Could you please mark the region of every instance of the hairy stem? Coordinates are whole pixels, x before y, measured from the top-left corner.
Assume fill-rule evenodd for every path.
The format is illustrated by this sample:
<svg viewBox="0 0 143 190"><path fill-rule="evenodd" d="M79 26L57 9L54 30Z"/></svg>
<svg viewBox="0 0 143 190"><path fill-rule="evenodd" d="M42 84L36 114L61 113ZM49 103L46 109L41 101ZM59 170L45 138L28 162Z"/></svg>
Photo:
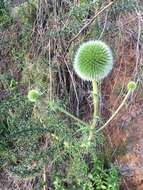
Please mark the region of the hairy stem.
<svg viewBox="0 0 143 190"><path fill-rule="evenodd" d="M90 124L89 134L88 141L90 145L91 140L92 142L93 136L93 131L96 126L97 115L98 105L98 88L97 83L94 79L92 82L93 92L93 110L94 108L93 114L93 118L91 126Z"/></svg>

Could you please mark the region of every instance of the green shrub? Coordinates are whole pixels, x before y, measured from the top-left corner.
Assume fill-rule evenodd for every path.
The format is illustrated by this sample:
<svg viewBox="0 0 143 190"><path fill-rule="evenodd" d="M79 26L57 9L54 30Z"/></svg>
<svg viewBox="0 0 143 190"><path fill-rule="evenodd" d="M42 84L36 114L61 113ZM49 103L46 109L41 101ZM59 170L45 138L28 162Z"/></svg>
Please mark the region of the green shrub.
<svg viewBox="0 0 143 190"><path fill-rule="evenodd" d="M12 20L11 16L10 15L9 11L6 7L5 2L4 4L4 0L1 0L0 5L0 27L5 27L11 24Z"/></svg>

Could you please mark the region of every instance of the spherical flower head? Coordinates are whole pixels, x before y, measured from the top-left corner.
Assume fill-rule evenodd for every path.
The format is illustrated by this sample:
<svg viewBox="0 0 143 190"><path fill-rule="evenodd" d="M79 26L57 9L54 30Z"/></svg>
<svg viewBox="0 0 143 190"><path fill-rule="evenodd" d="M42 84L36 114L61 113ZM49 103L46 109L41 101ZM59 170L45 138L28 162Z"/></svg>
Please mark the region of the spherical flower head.
<svg viewBox="0 0 143 190"><path fill-rule="evenodd" d="M96 41L92 41L89 41L82 44L77 51L77 52L74 59L74 69L77 74L81 79L89 81L96 80L100 80L104 78L108 75L111 70L113 66L113 58L111 50L108 45L107 45L103 42L98 40Z"/></svg>
<svg viewBox="0 0 143 190"><path fill-rule="evenodd" d="M127 86L128 91L134 91L136 89L137 85L134 81L130 81Z"/></svg>
<svg viewBox="0 0 143 190"><path fill-rule="evenodd" d="M36 102L40 95L40 92L37 90L33 90L35 89L31 90L28 92L28 100L32 102Z"/></svg>

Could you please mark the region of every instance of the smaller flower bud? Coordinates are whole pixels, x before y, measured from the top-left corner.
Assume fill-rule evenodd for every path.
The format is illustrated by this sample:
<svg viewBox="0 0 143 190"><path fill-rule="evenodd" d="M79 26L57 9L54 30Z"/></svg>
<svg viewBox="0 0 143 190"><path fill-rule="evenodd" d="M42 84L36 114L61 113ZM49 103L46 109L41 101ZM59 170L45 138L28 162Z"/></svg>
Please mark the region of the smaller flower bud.
<svg viewBox="0 0 143 190"><path fill-rule="evenodd" d="M128 91L134 91L136 89L137 85L134 81L130 81L127 86Z"/></svg>
<svg viewBox="0 0 143 190"><path fill-rule="evenodd" d="M40 92L37 90L36 90L32 89L34 90L29 90L28 95L29 96L27 96L29 101L34 102L36 102L40 95Z"/></svg>

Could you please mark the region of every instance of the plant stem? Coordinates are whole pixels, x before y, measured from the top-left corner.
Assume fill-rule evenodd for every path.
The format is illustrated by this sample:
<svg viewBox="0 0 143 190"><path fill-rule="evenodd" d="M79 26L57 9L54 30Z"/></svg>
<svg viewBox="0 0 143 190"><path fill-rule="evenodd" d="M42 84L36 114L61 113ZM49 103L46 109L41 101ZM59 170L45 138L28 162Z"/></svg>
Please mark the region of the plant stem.
<svg viewBox="0 0 143 190"><path fill-rule="evenodd" d="M131 93L131 91L127 91L129 92L127 93L119 107L117 109L109 119L103 126L96 130L96 134L97 133L105 128L111 121L118 113L123 106L125 105L126 101Z"/></svg>
<svg viewBox="0 0 143 190"><path fill-rule="evenodd" d="M89 138L88 136L89 145L93 137L93 130L96 126L97 115L98 103L98 88L97 83L94 79L92 82L93 93L92 91L93 95L93 109L94 109L93 113L93 117L92 124L90 125L89 134Z"/></svg>
<svg viewBox="0 0 143 190"><path fill-rule="evenodd" d="M64 109L58 106L55 107L61 112L68 116L74 120L85 126L88 126L88 124L76 117Z"/></svg>

